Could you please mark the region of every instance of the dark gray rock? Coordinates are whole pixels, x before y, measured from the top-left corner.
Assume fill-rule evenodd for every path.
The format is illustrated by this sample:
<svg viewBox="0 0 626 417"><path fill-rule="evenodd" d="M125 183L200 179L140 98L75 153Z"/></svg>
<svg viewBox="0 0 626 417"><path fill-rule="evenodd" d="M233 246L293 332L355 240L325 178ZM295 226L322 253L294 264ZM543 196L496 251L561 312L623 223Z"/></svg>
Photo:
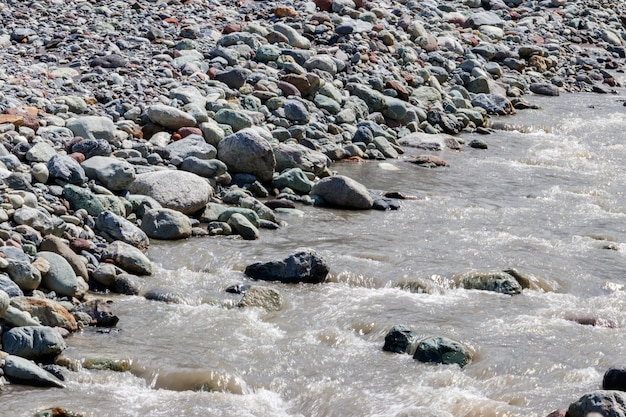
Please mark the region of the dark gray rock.
<svg viewBox="0 0 626 417"><path fill-rule="evenodd" d="M37 360L48 360L57 356L66 348L66 344L63 338L59 332L51 327L43 326L33 326L29 327L15 327L7 331L2 334L2 340L3 350L9 354L19 356L23 358Z"/></svg>
<svg viewBox="0 0 626 417"><path fill-rule="evenodd" d="M413 358L421 362L429 362L443 364L458 364L461 368L470 363L472 359L472 353L468 347L457 341L444 337L432 337L421 340L418 344Z"/></svg>
<svg viewBox="0 0 626 417"><path fill-rule="evenodd" d="M129 62L124 57L118 54L109 54L111 55L99 56L94 56L90 62L91 67L113 68L117 68L126 66Z"/></svg>
<svg viewBox="0 0 626 417"><path fill-rule="evenodd" d="M559 88L555 85L547 83L532 83L529 87L531 92L535 94L549 96L559 96Z"/></svg>
<svg viewBox="0 0 626 417"><path fill-rule="evenodd" d="M416 336L410 329L403 325L395 325L387 334L385 337L385 342L382 350L395 353L408 353L411 345Z"/></svg>
<svg viewBox="0 0 626 417"><path fill-rule="evenodd" d="M371 209L373 205L373 199L365 186L350 178L337 175L319 180L313 187L311 191L311 195L316 195L322 198L327 204L341 208L352 209Z"/></svg>
<svg viewBox="0 0 626 417"><path fill-rule="evenodd" d="M148 210L143 216L141 224L141 229L145 232L148 237L156 239L167 240L183 239L191 236L192 227L190 219L184 214L175 210L164 208Z"/></svg>
<svg viewBox="0 0 626 417"><path fill-rule="evenodd" d="M4 373L7 378L12 382L20 384L35 386L52 387L65 388L64 384L56 377L40 367L32 361L13 355L8 355L5 360Z"/></svg>
<svg viewBox="0 0 626 417"><path fill-rule="evenodd" d="M84 139L77 143L72 146L71 151L81 153L85 156L86 160L95 156L110 156L113 151L113 149L106 139Z"/></svg>
<svg viewBox="0 0 626 417"><path fill-rule="evenodd" d="M587 417L595 414L606 417L626 417L626 393L621 391L599 390L584 395L576 401L570 404L567 413L567 417Z"/></svg>
<svg viewBox="0 0 626 417"><path fill-rule="evenodd" d="M285 283L319 283L324 282L329 272L329 268L325 260L312 250L302 250L280 261L274 261L263 263L259 262L247 266L244 273L254 279L270 281L279 281Z"/></svg>
<svg viewBox="0 0 626 417"><path fill-rule="evenodd" d="M626 368L622 367L612 367L606 371L603 378L602 387L603 390L611 390L626 391Z"/></svg>
<svg viewBox="0 0 626 417"><path fill-rule="evenodd" d="M80 185L86 182L87 178L83 169L77 161L66 155L58 154L51 158L46 164L46 166L49 172L49 178L55 180L65 183L76 184Z"/></svg>
<svg viewBox="0 0 626 417"><path fill-rule="evenodd" d="M102 327L114 327L119 322L119 318L112 312L111 307L112 301L100 299L93 299L78 305L73 311L87 313L91 318L90 325Z"/></svg>
<svg viewBox="0 0 626 417"><path fill-rule="evenodd" d="M152 263L147 256L134 246L133 246L121 241L115 241L106 248L102 254L102 261L109 259L112 260L115 265L124 270L131 273L141 275L152 275ZM120 275L118 275L114 282L114 286L117 287L120 280Z"/></svg>
<svg viewBox="0 0 626 417"><path fill-rule="evenodd" d="M212 145L204 141L204 137L197 135L191 135L179 140L171 143L165 148L169 151L171 158L176 156L184 160L184 159L191 157L195 157L200 159L207 160L215 158L217 154L216 148Z"/></svg>
<svg viewBox="0 0 626 417"><path fill-rule="evenodd" d="M96 218L96 228L110 241L114 241L119 240L136 247L141 250L147 249L149 245L149 240L147 235L138 227L128 220L116 215L110 211L104 211Z"/></svg>
<svg viewBox="0 0 626 417"><path fill-rule="evenodd" d="M222 82L230 88L237 89L241 88L245 83L247 79L252 73L250 70L240 67L236 67L226 71L219 72L214 76L217 80Z"/></svg>
<svg viewBox="0 0 626 417"><path fill-rule="evenodd" d="M273 150L268 141L262 137L253 129L246 128L226 137L219 142L218 147L218 158L228 166L229 172L236 174L241 173L251 174L257 177L260 181L265 182L271 181L276 163L276 161Z"/></svg>
<svg viewBox="0 0 626 417"><path fill-rule="evenodd" d="M124 160L118 158L102 156L95 156L84 161L81 165L86 175L91 179L99 181L108 189L114 191L124 190L136 179L136 174L133 165Z"/></svg>

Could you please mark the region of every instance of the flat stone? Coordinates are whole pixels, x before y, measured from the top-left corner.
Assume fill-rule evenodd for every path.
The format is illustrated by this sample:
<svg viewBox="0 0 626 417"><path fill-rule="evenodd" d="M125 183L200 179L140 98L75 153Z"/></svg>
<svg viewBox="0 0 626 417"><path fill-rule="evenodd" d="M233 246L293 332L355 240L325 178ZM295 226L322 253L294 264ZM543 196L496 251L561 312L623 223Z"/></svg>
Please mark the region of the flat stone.
<svg viewBox="0 0 626 417"><path fill-rule="evenodd" d="M165 105L158 104L150 106L146 109L146 114L151 121L168 129L177 130L182 127L192 127L196 125L196 119L188 113L174 107Z"/></svg>

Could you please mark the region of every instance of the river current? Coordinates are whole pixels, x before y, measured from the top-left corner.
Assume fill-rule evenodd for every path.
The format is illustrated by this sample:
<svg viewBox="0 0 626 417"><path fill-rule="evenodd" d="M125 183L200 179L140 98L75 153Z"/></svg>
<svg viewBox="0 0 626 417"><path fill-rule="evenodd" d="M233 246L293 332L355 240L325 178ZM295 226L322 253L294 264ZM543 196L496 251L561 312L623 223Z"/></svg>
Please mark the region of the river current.
<svg viewBox="0 0 626 417"><path fill-rule="evenodd" d="M91 328L69 337L66 357L75 358L105 357L131 361L131 372L81 370L68 374L66 390L8 386L0 394L0 415L29 417L37 410L57 405L95 417L187 416L543 416L600 387L603 373L611 365L624 365L626 330L626 112L621 95L575 95L546 99L531 97L543 110L525 110L500 121L527 128L481 136L490 149L436 152L451 166L434 169L420 168L403 160L335 164L332 169L356 179L372 190L397 191L419 198L401 201L401 210L355 212L301 206L302 215L281 215L285 227L275 231L263 230L258 242L223 238L197 238L171 243L153 242L147 254L156 263L156 273L144 281L144 289L159 288L182 294L183 305L149 301L139 296L111 296L113 311L121 318L116 330L104 333ZM281 259L302 247L313 248L328 261L331 271L329 282L319 285L286 285L261 282L280 291L286 303L281 311L269 313L258 309L227 308L236 303L236 296L223 292L228 285L247 282L241 271L251 262ZM418 363L410 356L383 352L384 335L395 324L404 324L421 336L446 336L470 345L475 352L474 361L466 368ZM488 292L453 288L452 276L469 271L499 271L511 268L536 277L546 290L527 290L514 297ZM411 292L404 284L417 280L428 285L429 292ZM428 153L407 147L405 156ZM460 137L467 142L475 136L466 134ZM596 326L579 324L594 321Z"/></svg>

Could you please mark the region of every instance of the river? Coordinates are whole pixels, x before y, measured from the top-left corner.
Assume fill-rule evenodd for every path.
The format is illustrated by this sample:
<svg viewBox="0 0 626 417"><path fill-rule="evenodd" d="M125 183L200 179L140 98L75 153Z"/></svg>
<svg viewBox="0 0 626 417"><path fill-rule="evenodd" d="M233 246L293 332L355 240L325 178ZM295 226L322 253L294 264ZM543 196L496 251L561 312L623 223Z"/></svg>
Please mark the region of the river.
<svg viewBox="0 0 626 417"><path fill-rule="evenodd" d="M0 393L2 416L28 416L46 407L62 406L88 416L311 416L543 416L600 387L603 373L610 365L624 365L626 297L626 113L621 96L571 94L549 99L531 97L544 110L525 110L503 121L531 128L524 131L499 131L483 137L490 149L437 152L451 166L434 169L421 168L401 160L335 164L333 170L355 178L372 190L399 191L419 198L401 201L401 210L355 212L300 206L303 216L281 215L285 225L277 231L262 230L261 238L254 242L225 238L196 238L174 243L153 242L147 254L156 264L156 273L145 280L144 288L168 289L184 296L185 304L169 304L132 296L110 296L114 312L121 318L116 330L102 333L92 327L69 337L66 355L71 358L106 357L132 361L132 372L82 370L68 374L66 390L8 386ZM328 261L331 271L329 282L319 285L288 285L261 282L280 291L286 303L279 312L231 308L237 297L223 292L228 285L247 282L241 271L251 262L281 259L302 247L313 248ZM404 324L423 336L447 336L472 346L475 360L466 368L418 363L411 356L382 352L386 332L395 324ZM453 288L452 275L472 271L499 271L510 268L535 276L550 291L528 290L517 296ZM414 280L429 284L430 292L411 292L401 284ZM580 324L575 319L596 319L598 326ZM203 384L219 391L192 390ZM423 153L407 147L405 156ZM460 137L468 142L475 136L464 134Z"/></svg>

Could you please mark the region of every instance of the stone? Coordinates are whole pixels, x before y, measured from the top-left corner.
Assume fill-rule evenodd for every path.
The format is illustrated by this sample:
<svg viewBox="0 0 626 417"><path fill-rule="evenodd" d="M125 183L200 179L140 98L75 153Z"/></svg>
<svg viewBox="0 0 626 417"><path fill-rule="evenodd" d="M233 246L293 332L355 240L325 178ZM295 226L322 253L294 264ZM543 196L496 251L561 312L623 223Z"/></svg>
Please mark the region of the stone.
<svg viewBox="0 0 626 417"><path fill-rule="evenodd" d="M82 116L67 120L66 127L71 130L74 136L92 140L104 140L108 142L113 142L115 139L117 130L114 123L110 118L103 116Z"/></svg>
<svg viewBox="0 0 626 417"><path fill-rule="evenodd" d="M329 158L323 153L306 147L296 143L280 143L272 146L276 162L275 170L280 172L290 168L299 168L304 171L313 173L318 176L325 172L330 163Z"/></svg>
<svg viewBox="0 0 626 417"><path fill-rule="evenodd" d="M111 307L112 301L109 301L101 299L95 299L79 304L73 311L87 313L91 318L90 325L102 327L114 327L119 322L119 318L112 313Z"/></svg>
<svg viewBox="0 0 626 417"><path fill-rule="evenodd" d="M129 186L129 191L134 194L139 194L149 196L159 203L163 207L179 211L185 214L192 214L204 208L213 195L213 189L209 183L203 178L190 172L166 170L139 174L133 183Z"/></svg>
<svg viewBox="0 0 626 417"><path fill-rule="evenodd" d="M44 360L53 358L60 354L66 347L66 343L60 333L56 330L50 327L44 326L30 326L26 327L16 327L2 333L2 342L3 350L9 354L18 356L27 359L40 360Z"/></svg>
<svg viewBox="0 0 626 417"><path fill-rule="evenodd" d="M87 182L87 178L82 167L80 165L76 160L66 155L58 154L50 159L46 164L49 174L49 178L66 183L75 184L79 185Z"/></svg>
<svg viewBox="0 0 626 417"><path fill-rule="evenodd" d="M529 90L535 94L549 96L559 96L559 89L556 85L545 83L533 83L529 85Z"/></svg>
<svg viewBox="0 0 626 417"><path fill-rule="evenodd" d="M348 177L337 175L324 178L315 183L311 191L311 195L316 195L322 198L326 204L347 209L371 209L373 204L373 199L365 186Z"/></svg>
<svg viewBox="0 0 626 417"><path fill-rule="evenodd" d="M252 119L245 113L241 111L230 109L220 109L215 115L215 121L219 123L227 125L231 127L233 132L238 132L244 129L252 127L253 123Z"/></svg>
<svg viewBox="0 0 626 417"><path fill-rule="evenodd" d="M409 353L410 347L416 336L410 329L403 325L396 325L385 335L385 342L382 350L395 353Z"/></svg>
<svg viewBox="0 0 626 417"><path fill-rule="evenodd" d="M321 283L325 281L329 272L329 268L325 260L312 250L308 249L294 253L281 261L259 262L249 265L245 268L245 274L254 279L269 281L279 281L283 283Z"/></svg>
<svg viewBox="0 0 626 417"><path fill-rule="evenodd" d="M117 276L124 272L123 270L111 264L103 262L99 264L95 270L92 273L91 277L97 282L107 287L113 286L116 280Z"/></svg>
<svg viewBox="0 0 626 417"><path fill-rule="evenodd" d="M589 417L597 415L611 417L622 417L626 416L626 392L611 390L597 390L584 395L576 401L570 404L567 411L567 416L572 417Z"/></svg>
<svg viewBox="0 0 626 417"><path fill-rule="evenodd" d="M97 229L106 237L108 241L114 241L119 240L136 247L141 250L147 249L149 245L149 240L147 235L138 227L130 221L115 214L110 211L103 211L97 218L95 224Z"/></svg>
<svg viewBox="0 0 626 417"><path fill-rule="evenodd" d="M23 296L23 292L17 284L6 274L0 273L0 290L6 293L11 297L16 297Z"/></svg>
<svg viewBox="0 0 626 417"><path fill-rule="evenodd" d="M226 173L227 171L227 165L218 159L212 159L206 160L191 156L184 159L179 168L184 171L190 172L204 178L215 178Z"/></svg>
<svg viewBox="0 0 626 417"><path fill-rule="evenodd" d="M63 187L63 196L69 203L72 210L76 211L82 209L86 210L88 214L95 217L102 213L105 209L102 203L88 188L76 186L77 185L68 184Z"/></svg>
<svg viewBox="0 0 626 417"><path fill-rule="evenodd" d="M484 25L500 27L504 26L504 22L496 13L489 11L484 11L480 12L472 13L469 17L465 22L466 27L478 28Z"/></svg>
<svg viewBox="0 0 626 417"><path fill-rule="evenodd" d="M513 295L520 294L522 291L522 287L514 277L504 272L483 273L477 272L469 272L471 273L462 274L454 277L454 280L460 288L497 292L502 294Z"/></svg>
<svg viewBox="0 0 626 417"><path fill-rule="evenodd" d="M228 219L227 224L238 234L245 240L255 240L259 238L259 231L257 227L246 217L242 214L238 213L233 213Z"/></svg>
<svg viewBox="0 0 626 417"><path fill-rule="evenodd" d="M30 360L13 355L8 355L5 359L4 372L5 376L12 382L22 384L36 386L50 387L65 388L64 384L56 377L40 367Z"/></svg>
<svg viewBox="0 0 626 417"><path fill-rule="evenodd" d="M90 62L90 66L94 67L111 68L117 68L127 66L128 62L122 55L116 54L110 54L102 56L94 56Z"/></svg>
<svg viewBox="0 0 626 417"><path fill-rule="evenodd" d="M219 81L224 83L230 88L236 89L240 89L246 82L247 78L253 73L249 70L241 67L235 67L228 70L216 73L215 78Z"/></svg>
<svg viewBox="0 0 626 417"><path fill-rule="evenodd" d="M60 255L52 252L42 251L38 252L38 256L43 258L50 263L50 268L47 273L42 273L42 278L41 285L50 290L55 291L58 295L63 296L74 297L80 290L79 282L75 273L68 261Z"/></svg>
<svg viewBox="0 0 626 417"><path fill-rule="evenodd" d="M186 304L185 300L183 296L174 292L164 289L155 288L147 291L142 295L148 300L150 300L163 302L177 304Z"/></svg>
<svg viewBox="0 0 626 417"><path fill-rule="evenodd" d="M9 306L10 302L10 298L9 294L2 290L0 290L0 317L4 316Z"/></svg>
<svg viewBox="0 0 626 417"><path fill-rule="evenodd" d="M80 153L84 155L87 160L95 156L110 156L114 150L107 140L103 139L84 139L72 145L71 151Z"/></svg>
<svg viewBox="0 0 626 417"><path fill-rule="evenodd" d="M309 49L311 46L311 42L305 37L301 35L293 28L283 23L275 23L272 28L273 30L286 36L290 45L296 48L303 49Z"/></svg>
<svg viewBox="0 0 626 417"><path fill-rule="evenodd" d="M277 290L267 287L251 286L244 294L237 306L241 308L250 307L259 307L269 312L278 311L282 308L283 303L282 296Z"/></svg>
<svg viewBox="0 0 626 417"><path fill-rule="evenodd" d="M45 163L52 157L57 154L56 150L49 144L45 142L38 142L33 145L26 153L25 157L27 161L32 162L41 162Z"/></svg>
<svg viewBox="0 0 626 417"><path fill-rule="evenodd" d="M606 371L603 378L602 387L603 390L611 390L626 391L626 368L622 367L612 367Z"/></svg>
<svg viewBox="0 0 626 417"><path fill-rule="evenodd" d="M36 230L42 234L45 235L52 233L54 226L53 220L51 215L44 211L29 207L21 207L15 211L13 218L16 223L20 225L26 225Z"/></svg>
<svg viewBox="0 0 626 417"><path fill-rule="evenodd" d="M141 224L141 228L146 234L150 238L165 240L183 239L191 236L192 226L190 219L184 214L175 210L165 208L149 209L144 215Z"/></svg>
<svg viewBox="0 0 626 417"><path fill-rule="evenodd" d="M253 129L243 129L238 132L228 136L221 140L218 145L218 158L228 166L229 172L234 173L242 173L251 174L257 177L261 182L268 182L272 180L273 175L276 162L273 150L268 141Z"/></svg>
<svg viewBox="0 0 626 417"><path fill-rule="evenodd" d="M87 281L89 277L88 271L85 263L80 256L75 253L63 240L50 234L43 239L40 245L40 250L56 253L63 257L70 265L77 276L80 276Z"/></svg>
<svg viewBox="0 0 626 417"><path fill-rule="evenodd" d="M204 141L203 136L192 135L171 143L165 148L169 151L171 158L176 156L184 160L190 157L194 157L206 160L215 158L217 154L216 148L212 145Z"/></svg>
<svg viewBox="0 0 626 417"><path fill-rule="evenodd" d="M85 173L89 179L97 180L105 186L108 190L114 191L125 190L136 179L136 174L133 165L124 160L118 158L103 156L94 156L85 160L81 165Z"/></svg>
<svg viewBox="0 0 626 417"><path fill-rule="evenodd" d="M9 306L2 319L10 326L16 327L33 326L39 326L40 324L38 320L32 317L29 313L12 306Z"/></svg>
<svg viewBox="0 0 626 417"><path fill-rule="evenodd" d="M196 125L196 120L192 115L174 107L160 104L150 105L146 110L146 114L153 123L158 124L168 129L177 130L182 127L192 127Z"/></svg>
<svg viewBox="0 0 626 417"><path fill-rule="evenodd" d="M472 353L468 347L457 341L444 337L432 337L421 340L418 344L413 358L421 362L427 362L443 364L456 364L463 368L470 363L472 359Z"/></svg>
<svg viewBox="0 0 626 417"><path fill-rule="evenodd" d="M0 251L5 257L9 264L6 271L13 282L18 285L21 290L26 291L37 289L41 281L41 274L37 269L31 266L29 256L24 253L22 249L14 247L6 246L4 247L0 247Z"/></svg>
<svg viewBox="0 0 626 417"><path fill-rule="evenodd" d="M272 185L278 188L283 188L287 187L302 194L307 194L311 191L313 184L308 178L302 169L298 168L291 168L282 172L272 180Z"/></svg>
<svg viewBox="0 0 626 417"><path fill-rule="evenodd" d="M111 260L115 265L128 272L140 275L152 275L152 262L140 250L133 246L121 241L115 241L108 245L102 254L102 260Z"/></svg>
<svg viewBox="0 0 626 417"><path fill-rule="evenodd" d="M310 118L309 112L303 102L293 99L286 99L283 103L285 115L287 119L293 122L300 123L307 123Z"/></svg>
<svg viewBox="0 0 626 417"><path fill-rule="evenodd" d="M74 333L77 329L77 322L70 312L62 305L54 300L32 297L25 297L15 297L11 299L11 305L21 311L29 313L31 317L36 318L42 326L59 327Z"/></svg>

